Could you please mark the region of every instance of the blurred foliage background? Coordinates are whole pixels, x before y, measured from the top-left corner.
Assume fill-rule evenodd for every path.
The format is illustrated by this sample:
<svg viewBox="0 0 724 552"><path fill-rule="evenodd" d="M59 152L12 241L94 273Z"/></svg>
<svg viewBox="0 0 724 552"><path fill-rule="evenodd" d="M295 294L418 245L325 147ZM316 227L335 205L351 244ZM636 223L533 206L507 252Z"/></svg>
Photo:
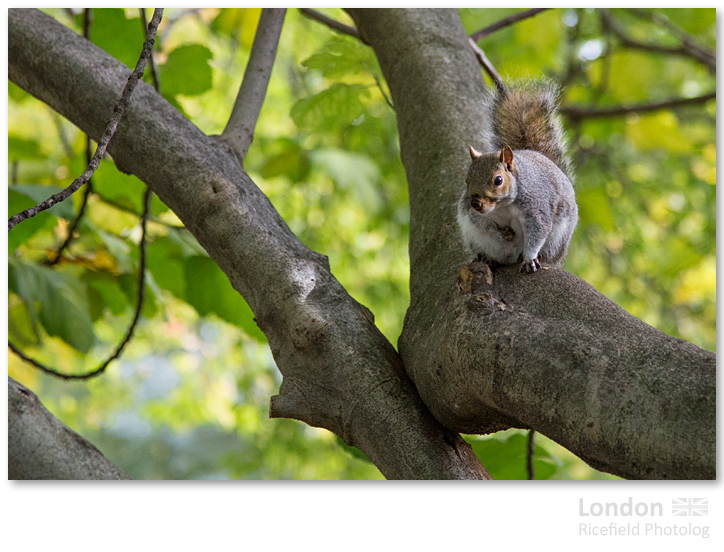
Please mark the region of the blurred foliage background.
<svg viewBox="0 0 724 552"><path fill-rule="evenodd" d="M52 413L93 443L135 479L380 479L382 474L358 452L329 432L294 421L268 419L269 396L276 394L281 378L249 308L174 215L154 196L150 221L146 297L139 328L123 355L102 375L87 381L64 381L45 375L9 353L9 374L37 393ZM382 332L396 344L408 302L408 203L404 170L400 161L395 116L375 55L363 44L289 9L268 93L245 167L295 233L310 248L329 256L333 273L355 298L371 309ZM570 118L567 122L577 176L576 188L581 218L565 266L634 315L666 333L715 351L716 241L716 104L712 100L688 106L605 118ZM75 238L57 265L49 265L82 203L83 191L9 233L8 338L34 358L67 373L85 373L107 357L124 335L135 309L144 183L120 173L108 158L93 177L93 190ZM696 97L715 90L715 76L705 63L679 51L684 39L715 52L715 9L597 10L554 9L500 30L479 42L500 73L510 78L546 74L566 85L562 104L592 109ZM260 9L166 9L155 46L162 94L204 132L219 135L227 122L249 54ZM52 110L9 83L8 202L10 216L70 184L85 168L85 136ZM145 32L137 9L93 9L90 40L130 67L134 67ZM496 479L526 478L524 432L512 430L487 437L468 436L475 450ZM607 478L541 435L536 440L537 478L576 479ZM508 9L464 9L459 13L469 34L517 11ZM82 13L49 8L54 18L81 33ZM340 9L322 10L339 21L352 22Z"/></svg>

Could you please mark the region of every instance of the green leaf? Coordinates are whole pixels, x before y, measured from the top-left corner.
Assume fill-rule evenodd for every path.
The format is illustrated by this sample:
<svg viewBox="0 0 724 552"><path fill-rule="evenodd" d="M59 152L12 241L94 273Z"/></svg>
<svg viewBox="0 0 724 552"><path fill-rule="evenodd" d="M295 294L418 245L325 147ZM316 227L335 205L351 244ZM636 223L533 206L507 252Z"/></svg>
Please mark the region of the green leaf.
<svg viewBox="0 0 724 552"><path fill-rule="evenodd" d="M160 287L167 290L180 299L185 299L186 284L184 267L185 263L181 247L168 237L162 237L155 240L148 245L147 252L147 267Z"/></svg>
<svg viewBox="0 0 724 552"><path fill-rule="evenodd" d="M470 437L466 439L471 445L474 451L493 478L504 480L521 480L528 479L527 464L527 455L528 435L514 434L504 438L476 438ZM534 453L534 470L536 479L548 479L555 474L557 467L556 462L542 446L535 444Z"/></svg>
<svg viewBox="0 0 724 552"><path fill-rule="evenodd" d="M186 301L195 308L202 317L212 313L227 321L244 329L247 334L261 342L266 342L266 338L255 322L253 313L248 305L241 296L234 290L226 276L214 262L209 257L195 256L188 259L185 264L186 284Z"/></svg>
<svg viewBox="0 0 724 552"><path fill-rule="evenodd" d="M102 162L96 171L93 176L93 190L105 199L117 204L122 207L129 209L140 215L143 210L143 198L145 191L145 184L136 177L120 172L113 163L106 162Z"/></svg>
<svg viewBox="0 0 724 552"><path fill-rule="evenodd" d="M132 70L135 68L145 40L145 33L139 16L131 19L126 19L125 10L121 8L105 8L101 9L94 9L92 13L93 17L90 35L92 42L126 65Z"/></svg>
<svg viewBox="0 0 724 552"><path fill-rule="evenodd" d="M156 294L158 287L155 282L151 283L147 273L144 289L144 301L141 311L141 316L148 319L154 318L159 313L159 305ZM128 303L130 304L134 312L137 306L138 300L138 274L122 274L117 279L120 288L125 295Z"/></svg>
<svg viewBox="0 0 724 552"><path fill-rule="evenodd" d="M352 85L337 83L316 95L299 100L291 109L291 115L295 123L301 128L312 130L327 130L336 129L350 124L364 113L364 105L360 98L369 98L369 89L362 85Z"/></svg>
<svg viewBox="0 0 724 552"><path fill-rule="evenodd" d="M213 57L211 51L204 46L197 44L181 46L172 51L168 56L166 63L159 68L159 77L162 84L163 95L174 96L178 94L187 95L198 95L212 88L212 70L208 62Z"/></svg>
<svg viewBox="0 0 724 552"><path fill-rule="evenodd" d="M39 215L24 221L15 226L8 234L8 252L11 253L19 246L24 243L42 228L52 228L55 221L48 214L41 213ZM8 191L8 212L11 216L31 207L37 204L33 199L10 188Z"/></svg>
<svg viewBox="0 0 724 552"><path fill-rule="evenodd" d="M49 185L40 185L24 184L22 185L12 186L11 189L33 200L36 205L44 201L53 195L65 189L61 186ZM74 216L73 201L69 198L56 204L46 211L50 214L56 217L68 219L72 219Z"/></svg>
<svg viewBox="0 0 724 552"><path fill-rule="evenodd" d="M374 64L369 48L361 47L359 41L334 36L326 45L324 51L314 54L301 63L308 69L321 71L325 77L334 79L346 75L354 75L366 71L366 65Z"/></svg>
<svg viewBox="0 0 724 552"><path fill-rule="evenodd" d="M656 270L663 276L667 278L673 279L679 274L687 270L700 263L702 258L687 241L679 237L673 237L666 241L665 246L660 253Z"/></svg>
<svg viewBox="0 0 724 552"><path fill-rule="evenodd" d="M211 28L215 33L228 35L233 38L237 36L240 31L244 16L244 9L240 8L222 8L211 24Z"/></svg>
<svg viewBox="0 0 724 552"><path fill-rule="evenodd" d="M49 335L59 337L80 352L87 353L94 342L93 327L89 313L86 291L82 282L73 275L59 272L42 266L11 259L9 266L9 289L17 293L27 306L33 326L39 320Z"/></svg>
<svg viewBox="0 0 724 552"><path fill-rule="evenodd" d="M103 244L116 261L121 269L126 272L130 272L134 270L136 263L132 256L132 246L122 238L97 228L96 233L98 237Z"/></svg>
<svg viewBox="0 0 724 552"><path fill-rule="evenodd" d="M93 318L98 319L107 307L113 315L117 316L125 313L129 305L128 299L119 286L116 279L103 276L99 276L95 273L90 273L94 275L89 282L89 295L91 299L91 307Z"/></svg>
<svg viewBox="0 0 724 552"><path fill-rule="evenodd" d="M172 242L180 247L181 254L185 257L194 256L192 255L208 256L208 254L189 231L183 229L169 232L168 237Z"/></svg>

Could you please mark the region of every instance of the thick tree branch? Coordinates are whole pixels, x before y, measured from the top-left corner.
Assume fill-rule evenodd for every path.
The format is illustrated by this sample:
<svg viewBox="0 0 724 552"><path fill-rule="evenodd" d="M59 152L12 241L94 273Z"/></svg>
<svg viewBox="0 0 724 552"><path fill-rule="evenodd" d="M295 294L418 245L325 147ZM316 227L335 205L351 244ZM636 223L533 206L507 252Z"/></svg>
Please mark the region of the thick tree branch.
<svg viewBox="0 0 724 552"><path fill-rule="evenodd" d="M284 8L263 8L261 14L247 67L228 123L221 136L227 141L236 153L242 163L253 140L254 130L265 98L268 85L270 79L286 11Z"/></svg>
<svg viewBox="0 0 724 552"><path fill-rule="evenodd" d="M715 478L715 355L653 329L621 309L577 277L559 269L543 270L533 275L520 274L516 267L474 274L465 267L462 292L458 284L458 269L465 264L465 253L455 219L455 205L464 183L468 166L467 145L482 142L483 116L480 99L486 90L458 16L455 10L350 10L359 30L375 50L396 106L402 158L407 173L411 208L410 230L411 300L399 346L401 357L422 398L438 420L455 431L483 433L511 427L532 428L561 443L596 468L630 478Z"/></svg>
<svg viewBox="0 0 724 552"><path fill-rule="evenodd" d="M12 379L8 377L8 479L36 480L45 479L72 480L108 480L131 479L113 464L93 445L63 424L48 411L33 393Z"/></svg>
<svg viewBox="0 0 724 552"><path fill-rule="evenodd" d="M387 478L414 479L478 479L490 477L463 438L444 428L431 415L407 378L397 352L373 324L370 312L352 299L332 275L326 258L306 248L285 224L271 204L241 168L236 156L219 147L218 141L209 138L144 83L139 83L134 98L108 149L120 169L137 175L174 211L230 279L254 311L258 324L267 335L273 355L284 377L279 396L273 401L271 414L289 416L332 431L364 452ZM101 136L104 123L129 72L123 65L38 10L11 9L8 23L9 75L14 82L55 109L92 136Z"/></svg>

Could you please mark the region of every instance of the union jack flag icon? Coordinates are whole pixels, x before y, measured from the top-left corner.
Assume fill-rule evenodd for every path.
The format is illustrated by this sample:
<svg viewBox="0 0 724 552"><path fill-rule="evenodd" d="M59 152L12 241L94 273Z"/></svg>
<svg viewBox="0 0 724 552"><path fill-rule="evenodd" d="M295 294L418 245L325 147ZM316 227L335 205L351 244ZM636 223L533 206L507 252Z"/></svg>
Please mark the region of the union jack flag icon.
<svg viewBox="0 0 724 552"><path fill-rule="evenodd" d="M700 498L674 498L672 501L672 513L676 516L708 516L708 499Z"/></svg>

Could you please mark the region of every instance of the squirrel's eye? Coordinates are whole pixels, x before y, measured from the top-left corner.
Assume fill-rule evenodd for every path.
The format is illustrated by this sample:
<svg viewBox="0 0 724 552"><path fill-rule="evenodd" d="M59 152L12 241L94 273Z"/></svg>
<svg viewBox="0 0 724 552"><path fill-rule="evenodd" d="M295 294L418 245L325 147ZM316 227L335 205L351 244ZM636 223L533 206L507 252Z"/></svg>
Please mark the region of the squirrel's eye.
<svg viewBox="0 0 724 552"><path fill-rule="evenodd" d="M495 177L493 182L495 187L499 187L502 185L503 181L503 180L502 176L498 175Z"/></svg>

